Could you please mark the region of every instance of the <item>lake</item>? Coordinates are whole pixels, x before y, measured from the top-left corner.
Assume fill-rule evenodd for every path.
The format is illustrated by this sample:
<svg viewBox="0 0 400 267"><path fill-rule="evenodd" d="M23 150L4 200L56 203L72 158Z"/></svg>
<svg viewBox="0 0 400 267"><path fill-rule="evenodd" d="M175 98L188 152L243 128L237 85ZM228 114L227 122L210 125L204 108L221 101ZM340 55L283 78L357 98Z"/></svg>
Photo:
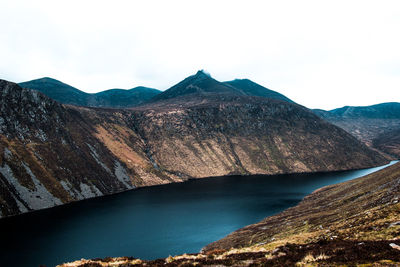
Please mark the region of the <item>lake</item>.
<svg viewBox="0 0 400 267"><path fill-rule="evenodd" d="M295 205L306 195L323 186L341 182L363 176L385 167L380 167L360 170L329 173L301 174L266 176L235 176L199 179L186 182L143 188L108 196L78 202L49 209L0 220L0 266L36 266L42 265L50 266L83 258L94 258L112 256L131 256L144 259L152 259L185 253L199 252L202 247L246 225L257 222L266 217L275 214Z"/></svg>

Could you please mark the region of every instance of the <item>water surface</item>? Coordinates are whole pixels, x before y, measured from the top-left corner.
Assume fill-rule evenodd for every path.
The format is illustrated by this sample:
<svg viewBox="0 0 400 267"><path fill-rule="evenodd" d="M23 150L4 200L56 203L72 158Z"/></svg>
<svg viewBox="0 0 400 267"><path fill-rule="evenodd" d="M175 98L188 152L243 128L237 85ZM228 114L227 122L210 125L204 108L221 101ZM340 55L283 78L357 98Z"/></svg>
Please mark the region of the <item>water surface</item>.
<svg viewBox="0 0 400 267"><path fill-rule="evenodd" d="M83 258L94 258L112 256L131 256L146 259L152 259L185 253L197 252L204 246L246 225L254 223L266 217L277 213L297 204L304 196L323 186L356 178L378 170L385 166L361 170L329 173L266 176L236 176L200 179L186 182L138 189L110 196L87 200L58 207L0 220L0 264L7 266L39 266L39 264L50 266Z"/></svg>

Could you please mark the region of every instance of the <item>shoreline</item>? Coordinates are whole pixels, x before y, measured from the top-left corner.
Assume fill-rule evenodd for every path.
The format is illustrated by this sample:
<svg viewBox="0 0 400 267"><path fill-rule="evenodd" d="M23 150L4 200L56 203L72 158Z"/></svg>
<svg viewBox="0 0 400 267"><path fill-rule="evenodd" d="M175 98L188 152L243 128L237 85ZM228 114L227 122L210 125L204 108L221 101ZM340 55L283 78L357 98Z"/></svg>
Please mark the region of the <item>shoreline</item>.
<svg viewBox="0 0 400 267"><path fill-rule="evenodd" d="M216 179L226 177L226 178L233 177L260 177L264 176L268 177L277 176L283 176L287 175L291 176L300 175L308 175L312 174L314 175L330 173L338 173L352 171L363 170L373 168L377 168L381 167L384 168L392 165L400 161L398 160L393 160L388 163L383 165L374 166L366 168L359 168L342 170L328 171L306 172L281 173L277 174L264 174L232 175L216 176L212 176L200 178L189 178L185 180L181 181L176 181L163 184L150 185L142 186L131 189L113 193L88 198L80 200L77 200L50 207L34 210L15 215L8 216L4 217L0 217L0 222L4 221L21 216L28 215L38 212L42 212L51 209L61 208L67 206L72 205L76 205L83 202L101 198L114 196L128 192L133 192L133 191L151 187L165 186L168 185L188 182L195 181L202 179Z"/></svg>

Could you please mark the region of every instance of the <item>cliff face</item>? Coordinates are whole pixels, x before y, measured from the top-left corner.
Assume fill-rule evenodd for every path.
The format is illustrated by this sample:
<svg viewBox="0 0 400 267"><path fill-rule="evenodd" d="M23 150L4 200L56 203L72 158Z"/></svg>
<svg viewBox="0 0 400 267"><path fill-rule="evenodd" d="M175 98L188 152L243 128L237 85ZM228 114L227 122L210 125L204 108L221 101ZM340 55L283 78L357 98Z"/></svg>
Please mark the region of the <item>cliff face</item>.
<svg viewBox="0 0 400 267"><path fill-rule="evenodd" d="M302 106L272 99L228 94L214 94L212 90L204 94L172 98L129 110L86 108L62 105L35 91L24 89L13 83L0 80L0 191L0 206L1 216L8 216L82 199L123 191L136 187L183 181L188 178L195 178L233 174L269 174L295 172L326 171L369 167L384 164L386 160L340 129L320 119Z"/></svg>
<svg viewBox="0 0 400 267"><path fill-rule="evenodd" d="M104 142L97 137L96 124L91 120L90 113L85 110L61 105L38 92L21 88L16 84L0 80L1 110L0 123L0 216L6 216L13 215L32 210L45 208L73 201L122 191L146 184L158 184L163 182L159 181L152 183L150 178L144 184L138 173L141 169L128 166L109 150ZM108 120L112 120L118 113L109 112ZM147 174L151 177L151 166ZM135 135L128 137L134 140ZM119 126L123 129L123 123Z"/></svg>
<svg viewBox="0 0 400 267"><path fill-rule="evenodd" d="M162 170L186 177L194 177L217 176L231 174L270 174L294 172L326 171L344 169L361 168L378 164L382 162L382 158L371 151L346 132L322 120L303 107L282 101L263 98L236 96L232 97L224 96L214 96L210 98L203 98L193 102L201 104L190 103L190 99L180 99L178 104L166 105L161 104L152 106L136 116L136 120L142 135L147 141L152 157Z"/></svg>

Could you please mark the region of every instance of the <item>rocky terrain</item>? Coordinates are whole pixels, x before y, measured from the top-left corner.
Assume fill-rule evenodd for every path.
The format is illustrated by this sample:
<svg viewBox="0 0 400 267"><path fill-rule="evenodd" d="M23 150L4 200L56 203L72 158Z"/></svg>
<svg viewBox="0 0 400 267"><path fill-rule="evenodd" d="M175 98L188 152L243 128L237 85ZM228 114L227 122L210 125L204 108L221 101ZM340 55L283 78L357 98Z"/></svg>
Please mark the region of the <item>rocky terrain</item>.
<svg viewBox="0 0 400 267"><path fill-rule="evenodd" d="M378 172L346 182L321 188L306 197L296 206L278 214L267 218L258 223L242 228L222 239L206 246L200 254L187 254L149 261L126 257L88 260L80 260L75 262L59 265L63 267L132 266L398 266L400 262L400 202L400 162Z"/></svg>
<svg viewBox="0 0 400 267"><path fill-rule="evenodd" d="M54 79L46 77L40 79L19 83L20 87L36 90L61 103L79 106L96 107L121 108L133 107L141 104L145 102L161 92L161 91L154 89L140 86L129 90L121 89L112 89L92 94L86 93L78 89Z"/></svg>
<svg viewBox="0 0 400 267"><path fill-rule="evenodd" d="M399 128L394 130L385 132L376 136L373 140L372 142L372 146L386 153L391 155L395 155L398 158L400 158L400 126Z"/></svg>
<svg viewBox="0 0 400 267"><path fill-rule="evenodd" d="M384 103L370 106L360 107L355 107L347 106L329 111L319 110L313 110L315 114L328 121L342 128L356 137L371 147L392 155L396 158L400 157L399 149L400 147L398 141L400 137L400 103L393 102L391 103Z"/></svg>
<svg viewBox="0 0 400 267"><path fill-rule="evenodd" d="M167 95L166 99L153 99L149 104L130 109L113 109L78 107L60 104L37 91L22 88L16 84L5 81L0 82L1 105L0 128L0 216L8 216L78 200L127 190L137 187L184 181L188 179L235 174L268 174L327 171L364 168L385 164L387 160L361 143L355 138L341 129L321 119L302 106L282 100L231 93L232 88L211 78L200 71L173 87L160 95ZM196 92L184 93L197 87Z"/></svg>
<svg viewBox="0 0 400 267"><path fill-rule="evenodd" d="M95 110L61 105L36 91L21 88L16 84L1 80L0 85L1 102L0 107L1 114L0 121L0 216L7 216L49 207L77 200L119 192L139 186L158 184L173 181L170 177L165 181L156 175L157 171L142 150L143 146L142 140L129 129L120 118L122 113L111 111L106 113L103 118L98 117ZM114 130L112 122L119 120L118 136L111 135ZM114 138L119 138L118 147L111 148L107 147ZM133 147L126 150L121 149L128 143ZM124 160L120 160L121 153L125 153ZM108 129L103 131L98 122Z"/></svg>

